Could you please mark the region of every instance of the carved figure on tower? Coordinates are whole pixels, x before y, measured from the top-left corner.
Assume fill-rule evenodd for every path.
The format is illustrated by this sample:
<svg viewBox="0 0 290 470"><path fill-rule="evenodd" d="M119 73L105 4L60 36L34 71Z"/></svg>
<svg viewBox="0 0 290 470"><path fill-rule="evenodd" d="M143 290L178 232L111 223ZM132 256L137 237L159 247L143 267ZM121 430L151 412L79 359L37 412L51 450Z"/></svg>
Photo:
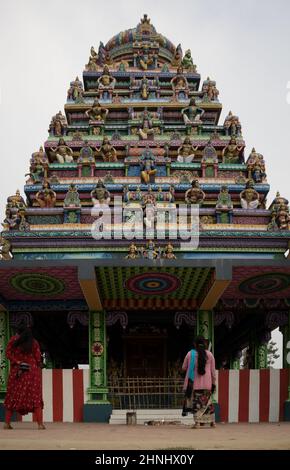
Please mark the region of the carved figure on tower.
<svg viewBox="0 0 290 470"><path fill-rule="evenodd" d="M49 181L44 181L42 186L42 190L38 191L36 194L35 199L40 207L43 208L50 208L55 206L56 202L56 193L51 189Z"/></svg>
<svg viewBox="0 0 290 470"><path fill-rule="evenodd" d="M196 66L193 62L193 60L191 54L191 50L189 49L187 50L186 50L185 54L182 60L182 64L183 68L187 70L189 72L196 72Z"/></svg>
<svg viewBox="0 0 290 470"><path fill-rule="evenodd" d="M225 135L230 136L240 136L241 134L241 125L238 116L233 115L231 111L230 111L228 115L226 116L224 124L225 134Z"/></svg>
<svg viewBox="0 0 290 470"><path fill-rule="evenodd" d="M43 181L43 179L47 178L48 163L47 158L44 151L42 146L41 146L38 152L34 152L32 155L30 170L30 173L28 173L24 176L30 176L33 183L38 183Z"/></svg>
<svg viewBox="0 0 290 470"><path fill-rule="evenodd" d="M102 144L98 152L101 156L105 162L116 162L118 161L117 157L117 153L116 149L112 146L108 137L106 137L108 136L104 137Z"/></svg>
<svg viewBox="0 0 290 470"><path fill-rule="evenodd" d="M186 191L185 196L185 202L188 204L197 204L201 206L203 203L205 199L205 194L201 189L199 183L197 179L193 180L191 185L192 187Z"/></svg>
<svg viewBox="0 0 290 470"><path fill-rule="evenodd" d="M148 80L145 75L144 75L141 81L141 97L143 100L147 100L149 96L149 84Z"/></svg>
<svg viewBox="0 0 290 470"><path fill-rule="evenodd" d="M98 90L100 94L100 98L103 99L111 99L112 97L113 90L115 86L116 82L116 80L112 75L109 70L109 69L108 65L105 65L103 71L102 75L98 78L97 83L98 81Z"/></svg>
<svg viewBox="0 0 290 470"><path fill-rule="evenodd" d="M262 154L257 153L254 147L247 161L247 165L248 177L249 179L253 179L256 183L262 183L266 178L265 166L265 162Z"/></svg>
<svg viewBox="0 0 290 470"><path fill-rule="evenodd" d="M186 99L188 98L189 90L188 82L185 75L183 71L183 67L179 66L176 74L171 80L171 84L173 91L173 98L174 100L181 99Z"/></svg>
<svg viewBox="0 0 290 470"><path fill-rule="evenodd" d="M259 196L258 192L254 189L254 182L253 180L249 180L246 185L246 189L244 190L240 193L240 197L241 205L243 209L257 209L260 203L259 200Z"/></svg>
<svg viewBox="0 0 290 470"><path fill-rule="evenodd" d="M80 154L78 159L77 162L81 164L88 163L95 163L94 153L87 140L86 141L85 139L84 144L80 150Z"/></svg>
<svg viewBox="0 0 290 470"><path fill-rule="evenodd" d="M94 205L103 204L109 204L110 200L110 194L101 180L99 180L94 190L91 191L91 195L92 201Z"/></svg>
<svg viewBox="0 0 290 470"><path fill-rule="evenodd" d="M67 123L66 118L62 113L60 110L56 115L52 117L49 129L50 134L56 136L61 136L65 134L67 127Z"/></svg>
<svg viewBox="0 0 290 470"><path fill-rule="evenodd" d="M239 155L241 151L243 148L243 146L238 146L236 137L234 135L230 140L229 144L223 149L222 153L223 163L238 163L239 161Z"/></svg>
<svg viewBox="0 0 290 470"><path fill-rule="evenodd" d="M26 207L25 201L24 200L20 194L19 188L18 190L17 188L15 195L9 196L7 199L7 205L6 207L11 209L12 208L19 208Z"/></svg>
<svg viewBox="0 0 290 470"><path fill-rule="evenodd" d="M183 143L178 149L177 161L181 163L190 163L193 161L195 154L198 150L198 146L194 147L193 146L189 137L188 136L184 139Z"/></svg>
<svg viewBox="0 0 290 470"><path fill-rule="evenodd" d="M57 147L52 147L51 150L54 153L58 163L62 164L67 163L72 163L74 162L72 149L68 146L66 144L63 138L60 138Z"/></svg>
<svg viewBox="0 0 290 470"><path fill-rule="evenodd" d="M138 133L142 140L144 140L148 139L148 136L154 136L154 130L151 115L146 108L142 113L141 117L142 121L141 126L139 129Z"/></svg>
<svg viewBox="0 0 290 470"><path fill-rule="evenodd" d="M101 106L98 99L96 97L90 109L86 111L85 115L86 114L89 117L90 121L105 121L106 118L108 114L109 110Z"/></svg>
<svg viewBox="0 0 290 470"><path fill-rule="evenodd" d="M201 118L204 113L204 110L196 106L195 98L191 98L188 106L182 109L181 112L185 125L190 124L201 123Z"/></svg>
<svg viewBox="0 0 290 470"><path fill-rule="evenodd" d="M72 183L69 188L64 200L64 206L65 208L70 207L77 207L77 208L81 207L81 204L79 194L76 186Z"/></svg>
<svg viewBox="0 0 290 470"><path fill-rule="evenodd" d="M171 65L175 67L179 67L181 66L183 53L182 52L181 44L178 44L178 45L175 50L173 59L172 60Z"/></svg>
<svg viewBox="0 0 290 470"><path fill-rule="evenodd" d="M229 193L228 186L226 185L222 185L220 191L216 205L216 207L217 223L221 223L224 216L226 218L225 222L228 223L232 223L233 206L230 194Z"/></svg>
<svg viewBox="0 0 290 470"><path fill-rule="evenodd" d="M140 158L141 176L141 181L146 184L153 183L155 180L155 176L157 171L155 167L155 157L153 153L148 146L146 148L143 152Z"/></svg>
<svg viewBox="0 0 290 470"><path fill-rule="evenodd" d="M204 93L203 97L203 101L208 102L214 101L218 101L219 90L216 87L216 81L212 80L208 77L207 76L207 80L204 81L202 87L202 92Z"/></svg>
<svg viewBox="0 0 290 470"><path fill-rule="evenodd" d="M84 101L83 98L83 94L84 90L83 89L83 85L81 81L80 81L78 77L76 77L76 79L70 83L70 87L68 91L68 99L71 100L75 101L76 103L80 103Z"/></svg>

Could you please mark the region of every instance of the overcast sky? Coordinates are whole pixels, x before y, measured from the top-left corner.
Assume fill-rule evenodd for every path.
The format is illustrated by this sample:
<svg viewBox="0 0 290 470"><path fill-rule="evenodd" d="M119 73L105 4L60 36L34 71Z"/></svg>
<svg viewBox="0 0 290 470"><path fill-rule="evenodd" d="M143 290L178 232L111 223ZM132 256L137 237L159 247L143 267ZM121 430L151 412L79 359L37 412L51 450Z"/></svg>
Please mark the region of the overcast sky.
<svg viewBox="0 0 290 470"><path fill-rule="evenodd" d="M278 189L285 196L290 197L288 177L290 166L289 136L290 118L290 2L286 0L235 0L178 0L148 0L144 1L118 0L103 1L95 0L52 0L48 1L30 0L0 0L1 7L0 14L0 135L1 139L0 208L2 214L7 196L23 186L31 153L37 150L47 137L47 131L51 116L63 108L69 83L77 75L81 75L88 58L91 45L98 47L100 39L105 43L117 32L135 26L146 11L157 29L176 44L181 42L183 49L191 48L194 60L203 79L209 76L216 79L223 108L222 120L229 110L239 115L243 128L243 134L247 145L246 156L254 145L257 151L263 153L266 160L268 177L272 188L268 203ZM289 105L287 101L287 86L289 82Z"/></svg>
<svg viewBox="0 0 290 470"><path fill-rule="evenodd" d="M289 131L290 125L290 0L166 0L112 0L108 2L96 0L12 0L0 1L0 139L1 144L0 175L0 213L4 213L6 198L18 188L22 189L25 181L24 174L28 171L30 155L45 141L51 116L63 108L69 83L77 75L81 75L88 58L91 45L98 47L100 39L105 43L119 31L136 26L143 13L147 13L158 31L165 35L175 44L181 42L183 50L190 48L195 62L203 79L209 76L217 81L217 86L220 91L219 97L224 107L222 118L231 110L240 117L248 155L253 146L265 157L271 190L269 204L278 189L285 197L290 197L289 181L290 157ZM287 84L289 96L287 103Z"/></svg>

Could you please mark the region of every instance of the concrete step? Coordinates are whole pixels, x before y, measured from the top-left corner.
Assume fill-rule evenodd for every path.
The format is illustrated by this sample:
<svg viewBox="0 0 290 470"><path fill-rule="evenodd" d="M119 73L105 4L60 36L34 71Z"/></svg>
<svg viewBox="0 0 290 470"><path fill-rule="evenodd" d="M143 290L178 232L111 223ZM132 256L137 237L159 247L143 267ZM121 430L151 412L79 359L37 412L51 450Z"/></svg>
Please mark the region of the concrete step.
<svg viewBox="0 0 290 470"><path fill-rule="evenodd" d="M176 410L172 409L139 409L137 410L113 410L110 420L110 424L126 424L126 416L127 412L135 411L137 419L137 424L143 424L147 421L158 421L165 422L177 421L182 424L191 425L193 424L193 417L190 413L188 416L184 417L181 416L181 410L179 409Z"/></svg>

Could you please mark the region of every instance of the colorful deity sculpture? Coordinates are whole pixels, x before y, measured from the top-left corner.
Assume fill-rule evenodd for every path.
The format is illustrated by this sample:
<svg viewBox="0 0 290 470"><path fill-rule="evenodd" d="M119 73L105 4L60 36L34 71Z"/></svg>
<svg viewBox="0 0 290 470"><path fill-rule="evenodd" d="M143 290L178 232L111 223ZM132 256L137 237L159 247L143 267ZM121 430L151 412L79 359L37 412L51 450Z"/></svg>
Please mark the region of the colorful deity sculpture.
<svg viewBox="0 0 290 470"><path fill-rule="evenodd" d="M65 117L60 110L56 115L52 117L49 129L50 134L56 136L61 136L65 134L67 127L67 122Z"/></svg>
<svg viewBox="0 0 290 470"><path fill-rule="evenodd" d="M265 180L266 176L265 169L265 164L264 160L263 155L260 154L256 152L255 148L253 148L251 153L247 161L247 165L248 177L249 179L253 179L256 183L261 183Z"/></svg>
<svg viewBox="0 0 290 470"><path fill-rule="evenodd" d="M149 136L154 136L154 131L151 114L149 113L147 109L146 109L142 112L141 117L141 126L138 131L139 137L140 135L141 140L147 140Z"/></svg>
<svg viewBox="0 0 290 470"><path fill-rule="evenodd" d="M284 203L282 203L277 211L276 220L279 230L289 230L290 215L289 214L289 208L288 204Z"/></svg>
<svg viewBox="0 0 290 470"><path fill-rule="evenodd" d="M103 71L102 75L98 78L97 83L98 81L98 90L100 94L100 98L103 99L111 99L112 97L113 90L115 86L116 82L116 80L112 75L109 70L109 69L108 65L105 65Z"/></svg>
<svg viewBox="0 0 290 470"><path fill-rule="evenodd" d="M238 176L235 177L235 183L238 184L242 184L242 185L246 184L247 180L248 179L244 176L243 172L239 172Z"/></svg>
<svg viewBox="0 0 290 470"><path fill-rule="evenodd" d="M239 161L239 155L241 151L243 148L243 146L238 146L236 137L234 135L230 140L229 144L223 149L222 153L223 163L238 163Z"/></svg>
<svg viewBox="0 0 290 470"><path fill-rule="evenodd" d="M217 223L232 223L233 207L233 206L227 185L223 185L218 196L218 200L217 201L215 210L217 219Z"/></svg>
<svg viewBox="0 0 290 470"><path fill-rule="evenodd" d="M18 209L16 218L17 220L17 225L19 226L15 227L20 231L25 231L25 232L30 230L30 226L26 219L26 208L24 207Z"/></svg>
<svg viewBox="0 0 290 470"><path fill-rule="evenodd" d="M101 180L99 180L94 190L91 191L91 198L94 205L105 204L109 204L110 200L110 194Z"/></svg>
<svg viewBox="0 0 290 470"><path fill-rule="evenodd" d="M74 81L70 82L70 87L67 93L68 100L71 100L77 102L75 103L80 103L84 102L83 97L84 90L83 89L83 85L81 81L80 81L78 77L76 77L76 79Z"/></svg>
<svg viewBox="0 0 290 470"><path fill-rule="evenodd" d="M193 180L191 185L192 187L186 191L185 196L185 202L188 204L197 204L201 206L203 203L205 199L205 194L201 189L198 180L196 179L197 180Z"/></svg>
<svg viewBox="0 0 290 470"><path fill-rule="evenodd" d="M201 118L204 113L204 110L196 106L195 98L191 98L188 106L182 109L181 112L185 124L201 124Z"/></svg>
<svg viewBox="0 0 290 470"><path fill-rule="evenodd" d="M289 230L290 217L289 212L289 201L285 198L281 196L278 191L274 200L270 207L272 220L268 226L268 231L283 230Z"/></svg>
<svg viewBox="0 0 290 470"><path fill-rule="evenodd" d="M137 62L139 66L142 70L147 70L154 67L156 59L155 54L149 51L145 44L145 46L139 51L138 50L137 58Z"/></svg>
<svg viewBox="0 0 290 470"><path fill-rule="evenodd" d="M17 224L17 218L16 214L13 214L11 208L7 207L6 207L4 220L2 224L4 231L9 230L16 228Z"/></svg>
<svg viewBox="0 0 290 470"><path fill-rule="evenodd" d="M203 97L203 101L205 102L218 101L219 90L216 87L216 82L208 77L207 76L207 80L204 81L202 87L202 92L204 93Z"/></svg>
<svg viewBox="0 0 290 470"><path fill-rule="evenodd" d="M9 196L7 199L7 208L19 208L26 207L25 201L24 200L20 194L19 188L18 190L17 188L15 195Z"/></svg>
<svg viewBox="0 0 290 470"><path fill-rule="evenodd" d="M90 109L88 110L87 110L85 114L89 117L90 121L105 121L107 116L109 112L109 110L101 106L98 99L96 97Z"/></svg>
<svg viewBox="0 0 290 470"><path fill-rule="evenodd" d="M186 51L181 63L184 69L185 69L189 72L196 72L196 66L193 62L193 60L191 54L191 50L189 49Z"/></svg>
<svg viewBox="0 0 290 470"><path fill-rule="evenodd" d="M260 203L259 200L259 196L258 192L254 189L254 182L253 180L249 180L246 184L246 189L244 190L240 193L240 197L241 205L243 209L257 209Z"/></svg>
<svg viewBox="0 0 290 470"><path fill-rule="evenodd" d="M153 153L148 146L147 146L145 150L143 152L140 158L141 176L141 181L146 184L147 184L151 183L155 181L155 176L157 171L155 167L155 157Z"/></svg>
<svg viewBox="0 0 290 470"><path fill-rule="evenodd" d="M51 150L55 155L58 163L62 164L67 163L72 163L74 162L72 149L68 146L66 144L63 138L60 138L57 147L52 147Z"/></svg>
<svg viewBox="0 0 290 470"><path fill-rule="evenodd" d="M98 152L102 158L105 162L116 162L118 161L117 157L117 153L116 149L112 146L108 137L104 137L102 144Z"/></svg>
<svg viewBox="0 0 290 470"><path fill-rule="evenodd" d="M217 152L213 144L213 143L212 139L210 139L205 146L202 154L201 165L202 173L202 177L215 177L216 179L218 172L218 157Z"/></svg>
<svg viewBox="0 0 290 470"><path fill-rule="evenodd" d="M176 259L176 255L175 257L173 250L174 252L174 247L169 243L165 248L165 249L163 253L163 258L171 260Z"/></svg>
<svg viewBox="0 0 290 470"><path fill-rule="evenodd" d="M230 111L228 115L226 117L224 123L225 135L230 136L240 136L241 134L241 125L238 116L233 115L231 111Z"/></svg>
<svg viewBox="0 0 290 470"><path fill-rule="evenodd" d="M55 206L56 202L56 193L51 189L49 181L48 182L47 180L43 182L42 189L36 193L35 199L40 207L43 208L51 208Z"/></svg>
<svg viewBox="0 0 290 470"><path fill-rule="evenodd" d="M73 207L73 208L77 207L77 208L81 207L81 204L79 194L76 186L72 183L73 184L70 184L69 188L64 200L64 207Z"/></svg>
<svg viewBox="0 0 290 470"><path fill-rule="evenodd" d="M134 243L131 243L129 247L128 254L125 258L125 259L134 260L138 258L139 258L139 251L137 247Z"/></svg>
<svg viewBox="0 0 290 470"><path fill-rule="evenodd" d="M193 146L189 137L188 136L184 139L183 143L178 149L177 153L178 153L177 157L177 161L181 163L190 163L193 161L195 154L198 150L198 146L194 147Z"/></svg>
<svg viewBox="0 0 290 470"><path fill-rule="evenodd" d="M9 240L6 239L0 235L0 260L2 260L6 261L11 259L12 257L10 252L11 248L11 244Z"/></svg>
<svg viewBox="0 0 290 470"><path fill-rule="evenodd" d="M145 75L144 75L141 81L140 86L141 92L141 96L142 100L147 100L149 97L149 82Z"/></svg>
<svg viewBox="0 0 290 470"><path fill-rule="evenodd" d="M142 257L148 259L152 260L157 258L161 256L159 254L155 247L155 243L151 240L149 240L145 248L141 249L142 255Z"/></svg>
<svg viewBox="0 0 290 470"><path fill-rule="evenodd" d="M93 46L91 46L90 53L89 61L86 67L88 71L94 71L98 70L99 55L98 54L95 50Z"/></svg>
<svg viewBox="0 0 290 470"><path fill-rule="evenodd" d="M181 66L183 53L182 52L181 44L178 44L178 45L175 50L173 58L171 64L174 67L179 67Z"/></svg>
<svg viewBox="0 0 290 470"><path fill-rule="evenodd" d="M19 206L17 209L16 213L12 213L12 209L8 207L6 207L5 218L2 224L4 230L9 230L28 231L30 228L29 224L26 219L26 207L24 206Z"/></svg>
<svg viewBox="0 0 290 470"><path fill-rule="evenodd" d="M80 154L77 161L79 165L80 164L88 164L95 163L94 153L87 140L85 140L83 145L80 150Z"/></svg>
<svg viewBox="0 0 290 470"><path fill-rule="evenodd" d="M31 163L30 168L30 172L25 175L26 176L30 176L31 179L34 184L39 183L43 181L43 179L47 178L48 164L47 158L44 151L42 146L41 146L38 152L34 152L32 155Z"/></svg>
<svg viewBox="0 0 290 470"><path fill-rule="evenodd" d="M173 91L173 98L174 100L181 99L186 99L188 98L189 90L188 82L181 66L179 67L178 67L176 75L171 79L171 84Z"/></svg>

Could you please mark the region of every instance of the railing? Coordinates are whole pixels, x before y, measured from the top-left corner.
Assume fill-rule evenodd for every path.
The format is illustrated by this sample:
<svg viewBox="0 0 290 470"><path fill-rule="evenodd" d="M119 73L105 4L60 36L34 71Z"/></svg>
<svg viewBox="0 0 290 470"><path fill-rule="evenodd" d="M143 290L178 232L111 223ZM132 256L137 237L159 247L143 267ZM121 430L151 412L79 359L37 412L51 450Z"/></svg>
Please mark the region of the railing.
<svg viewBox="0 0 290 470"><path fill-rule="evenodd" d="M168 408L166 409L182 408L184 394L182 390L183 384L183 380L179 378L142 378L137 377L133 378L121 378L109 381L109 399L112 404L114 409L139 409Z"/></svg>

